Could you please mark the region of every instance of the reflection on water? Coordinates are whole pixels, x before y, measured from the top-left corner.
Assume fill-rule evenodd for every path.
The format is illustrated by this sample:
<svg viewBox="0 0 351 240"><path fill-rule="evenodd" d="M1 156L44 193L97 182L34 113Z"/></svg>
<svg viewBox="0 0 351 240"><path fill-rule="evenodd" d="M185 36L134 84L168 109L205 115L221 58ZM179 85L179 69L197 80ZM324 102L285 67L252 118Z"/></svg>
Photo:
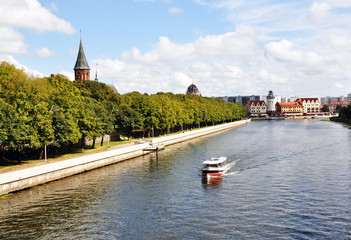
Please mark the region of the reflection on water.
<svg viewBox="0 0 351 240"><path fill-rule="evenodd" d="M203 176L202 179L202 183L204 188L208 189L217 188L221 186L222 185L223 177L224 176L209 177Z"/></svg>
<svg viewBox="0 0 351 240"><path fill-rule="evenodd" d="M171 146L171 148L160 152L158 157L153 154L116 164L19 192L0 201L0 239L162 239L166 238L183 239L337 239L351 239L351 130L340 125L322 121L262 121L199 139ZM212 179L202 178L198 173L204 160L219 155L227 156L231 167L225 175Z"/></svg>

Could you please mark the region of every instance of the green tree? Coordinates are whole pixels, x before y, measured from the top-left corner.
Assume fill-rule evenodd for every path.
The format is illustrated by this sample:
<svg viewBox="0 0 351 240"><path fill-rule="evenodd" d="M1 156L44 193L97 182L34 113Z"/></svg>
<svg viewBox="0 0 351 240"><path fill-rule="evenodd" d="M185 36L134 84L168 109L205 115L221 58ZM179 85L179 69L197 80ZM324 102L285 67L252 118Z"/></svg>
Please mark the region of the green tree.
<svg viewBox="0 0 351 240"><path fill-rule="evenodd" d="M324 104L322 110L324 112L330 112L330 108L328 104Z"/></svg>
<svg viewBox="0 0 351 240"><path fill-rule="evenodd" d="M127 131L128 133L128 139L130 139L132 131L138 129L142 129L143 127L143 123L141 114L125 104L122 105L118 107L120 108L115 112L116 119L116 123L115 123L120 131Z"/></svg>

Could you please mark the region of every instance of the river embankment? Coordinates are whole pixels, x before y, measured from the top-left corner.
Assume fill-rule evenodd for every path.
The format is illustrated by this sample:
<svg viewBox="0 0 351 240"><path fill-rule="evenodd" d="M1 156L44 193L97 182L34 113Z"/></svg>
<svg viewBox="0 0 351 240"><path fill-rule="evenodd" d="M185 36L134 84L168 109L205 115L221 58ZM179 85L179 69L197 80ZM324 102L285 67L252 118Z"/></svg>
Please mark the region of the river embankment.
<svg viewBox="0 0 351 240"><path fill-rule="evenodd" d="M244 120L217 125L194 130L177 134L150 139L149 141L141 141L140 143L130 146L123 147L85 156L78 157L27 168L7 172L0 174L0 196L6 194L49 182L105 166L129 159L151 153L145 150L151 147L166 146L192 139L239 126L249 123L251 119Z"/></svg>

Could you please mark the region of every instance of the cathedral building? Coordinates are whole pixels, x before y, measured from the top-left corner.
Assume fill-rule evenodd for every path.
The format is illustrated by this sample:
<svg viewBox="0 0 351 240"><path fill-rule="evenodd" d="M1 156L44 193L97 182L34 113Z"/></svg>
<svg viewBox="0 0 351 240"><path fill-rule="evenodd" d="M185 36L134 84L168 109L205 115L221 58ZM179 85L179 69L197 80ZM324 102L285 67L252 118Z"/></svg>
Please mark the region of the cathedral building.
<svg viewBox="0 0 351 240"><path fill-rule="evenodd" d="M188 88L186 94L187 95L194 95L201 96L201 94L199 90L195 84L191 84Z"/></svg>
<svg viewBox="0 0 351 240"><path fill-rule="evenodd" d="M83 49L82 40L80 40L80 43L79 50L75 66L74 68L75 78L76 81L81 81L90 80L90 69L88 63L86 59L85 54Z"/></svg>

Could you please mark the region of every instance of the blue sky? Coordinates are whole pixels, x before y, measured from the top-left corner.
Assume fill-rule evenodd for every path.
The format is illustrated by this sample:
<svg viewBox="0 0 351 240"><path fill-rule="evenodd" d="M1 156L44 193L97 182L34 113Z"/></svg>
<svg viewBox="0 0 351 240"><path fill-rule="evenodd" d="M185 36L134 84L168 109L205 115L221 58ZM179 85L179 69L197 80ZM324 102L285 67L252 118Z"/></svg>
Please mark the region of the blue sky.
<svg viewBox="0 0 351 240"><path fill-rule="evenodd" d="M323 0L319 1L299 0L149 0L55 0L0 0L0 60L9 62L23 68L28 72L40 76L48 76L52 73L61 73L73 79L73 68L76 60L81 30L84 49L93 77L98 67L99 81L115 85L120 93L135 91L151 93L162 92L184 93L192 82L197 84L203 96L266 95L270 89L277 95L285 97L295 96L306 97L338 96L351 93L351 0Z"/></svg>

